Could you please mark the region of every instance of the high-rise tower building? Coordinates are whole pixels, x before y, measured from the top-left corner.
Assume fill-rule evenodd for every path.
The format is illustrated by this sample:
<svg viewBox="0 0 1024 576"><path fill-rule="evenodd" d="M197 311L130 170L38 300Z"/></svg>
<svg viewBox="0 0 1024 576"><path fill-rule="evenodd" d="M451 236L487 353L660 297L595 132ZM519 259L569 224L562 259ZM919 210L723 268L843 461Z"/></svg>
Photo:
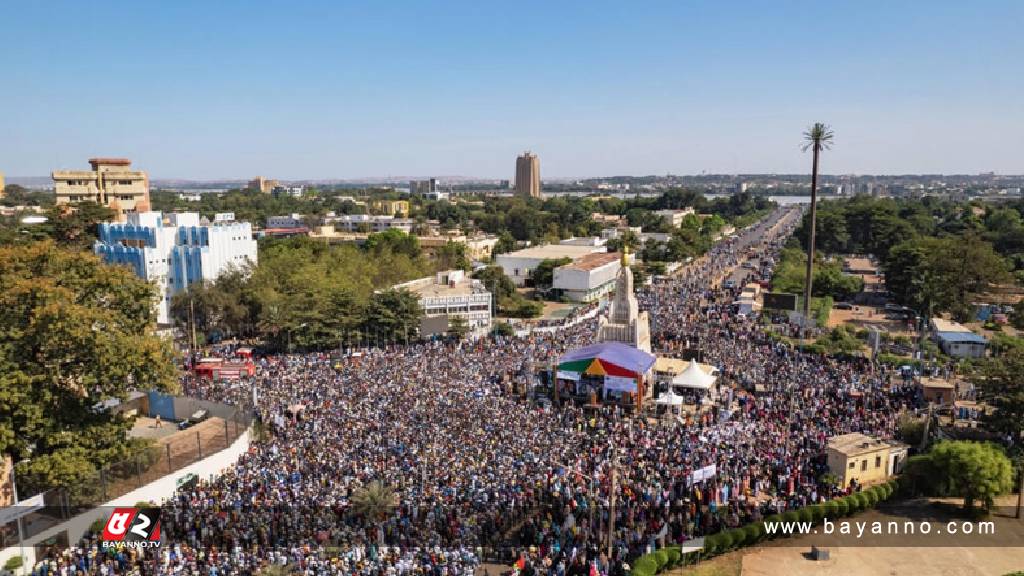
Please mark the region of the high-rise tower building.
<svg viewBox="0 0 1024 576"><path fill-rule="evenodd" d="M528 151L517 157L516 170L515 187L517 195L533 197L541 197L539 159L537 155Z"/></svg>

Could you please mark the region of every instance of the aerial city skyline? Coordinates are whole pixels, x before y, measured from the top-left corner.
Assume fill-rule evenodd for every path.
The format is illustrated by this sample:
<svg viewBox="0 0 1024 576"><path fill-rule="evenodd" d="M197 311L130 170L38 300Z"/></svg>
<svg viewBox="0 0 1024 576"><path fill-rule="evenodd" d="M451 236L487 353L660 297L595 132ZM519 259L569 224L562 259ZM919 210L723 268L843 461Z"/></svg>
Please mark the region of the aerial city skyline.
<svg viewBox="0 0 1024 576"><path fill-rule="evenodd" d="M54 1L10 6L0 56L0 503L0 576L877 576L1024 576L1024 77L1024 1L776 3L562 1L339 2L332 0L143 3Z"/></svg>

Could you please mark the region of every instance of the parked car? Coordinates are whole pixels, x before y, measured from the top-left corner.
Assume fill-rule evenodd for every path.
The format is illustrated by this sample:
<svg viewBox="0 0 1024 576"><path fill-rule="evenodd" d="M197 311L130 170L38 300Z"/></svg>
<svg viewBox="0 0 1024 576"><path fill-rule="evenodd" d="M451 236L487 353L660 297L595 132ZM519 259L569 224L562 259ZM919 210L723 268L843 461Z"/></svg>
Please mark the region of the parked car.
<svg viewBox="0 0 1024 576"><path fill-rule="evenodd" d="M188 418L183 421L179 424L179 429L186 429L199 423L205 420L209 417L208 411L202 409L196 411Z"/></svg>
<svg viewBox="0 0 1024 576"><path fill-rule="evenodd" d="M852 310L854 306L850 303L846 302L839 302L835 303L833 307L840 310Z"/></svg>

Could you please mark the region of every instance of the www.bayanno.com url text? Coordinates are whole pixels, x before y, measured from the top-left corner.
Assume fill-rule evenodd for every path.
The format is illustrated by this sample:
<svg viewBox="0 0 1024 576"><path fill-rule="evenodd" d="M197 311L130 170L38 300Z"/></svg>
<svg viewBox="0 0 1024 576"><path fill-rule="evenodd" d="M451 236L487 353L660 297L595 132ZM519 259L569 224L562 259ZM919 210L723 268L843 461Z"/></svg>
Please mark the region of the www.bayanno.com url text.
<svg viewBox="0 0 1024 576"><path fill-rule="evenodd" d="M789 536L794 535L830 535L851 536L855 538L862 538L866 536L917 536L940 535L996 535L995 523L990 521L951 521L944 524L940 523L907 521L857 521L843 520L835 521L825 518L820 527L815 527L813 522L763 522L765 532L769 535Z"/></svg>

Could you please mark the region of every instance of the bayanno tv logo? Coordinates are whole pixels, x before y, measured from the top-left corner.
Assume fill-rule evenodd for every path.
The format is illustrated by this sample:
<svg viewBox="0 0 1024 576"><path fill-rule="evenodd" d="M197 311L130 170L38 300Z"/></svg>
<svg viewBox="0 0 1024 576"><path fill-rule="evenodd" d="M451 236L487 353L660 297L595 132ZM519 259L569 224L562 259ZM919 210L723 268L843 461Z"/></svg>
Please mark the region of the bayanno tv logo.
<svg viewBox="0 0 1024 576"><path fill-rule="evenodd" d="M104 548L155 548L160 546L160 508L115 508L111 513L104 527L101 541Z"/></svg>

